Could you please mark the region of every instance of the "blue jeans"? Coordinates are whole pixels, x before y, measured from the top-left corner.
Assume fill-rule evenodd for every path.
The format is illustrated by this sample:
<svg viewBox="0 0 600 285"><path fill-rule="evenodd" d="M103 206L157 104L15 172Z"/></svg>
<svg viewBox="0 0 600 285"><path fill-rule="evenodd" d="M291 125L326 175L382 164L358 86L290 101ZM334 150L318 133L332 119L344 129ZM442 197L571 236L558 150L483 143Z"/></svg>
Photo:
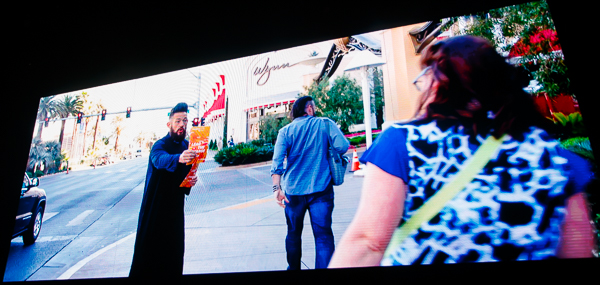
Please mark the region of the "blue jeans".
<svg viewBox="0 0 600 285"><path fill-rule="evenodd" d="M334 251L334 238L332 230L332 213L334 205L334 197L333 186L331 183L324 191L305 195L285 195L290 203L286 203L285 212L288 229L286 240L286 248L288 265L288 270L301 270L302 243L301 238L303 227L303 222L306 211L308 210L315 241L316 253L316 257L315 268L327 268Z"/></svg>

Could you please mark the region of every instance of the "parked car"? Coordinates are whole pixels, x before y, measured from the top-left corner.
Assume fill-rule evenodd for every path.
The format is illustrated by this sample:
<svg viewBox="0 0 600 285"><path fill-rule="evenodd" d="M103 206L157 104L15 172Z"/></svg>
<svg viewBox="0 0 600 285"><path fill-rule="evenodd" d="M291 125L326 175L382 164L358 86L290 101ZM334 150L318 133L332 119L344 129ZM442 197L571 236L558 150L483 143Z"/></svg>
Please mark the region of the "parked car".
<svg viewBox="0 0 600 285"><path fill-rule="evenodd" d="M30 179L27 174L25 174L21 191L21 196L19 201L18 210L16 217L15 225L12 238L22 236L24 244L27 245L33 244L39 236L41 229L43 216L46 205L46 194L45 190L38 188L39 184L39 178L34 178Z"/></svg>
<svg viewBox="0 0 600 285"><path fill-rule="evenodd" d="M142 151L141 149L137 149L135 153L135 157L137 158L138 156L141 157L142 157Z"/></svg>

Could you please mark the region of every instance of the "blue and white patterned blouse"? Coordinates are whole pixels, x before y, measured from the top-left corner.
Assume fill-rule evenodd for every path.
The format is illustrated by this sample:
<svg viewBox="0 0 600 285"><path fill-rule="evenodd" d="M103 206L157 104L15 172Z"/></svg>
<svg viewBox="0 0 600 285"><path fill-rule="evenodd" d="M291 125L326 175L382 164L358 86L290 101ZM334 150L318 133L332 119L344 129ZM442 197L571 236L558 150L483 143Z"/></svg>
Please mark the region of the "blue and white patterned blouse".
<svg viewBox="0 0 600 285"><path fill-rule="evenodd" d="M544 130L532 127L521 141L511 137L507 139L481 172L431 220L424 223L395 249L391 258L382 260L381 265L399 265L546 259L555 257L560 233L560 226L566 213L565 202L568 197L584 190L591 177L590 165L586 160L559 147L558 142L550 137ZM382 133L360 159L362 163L373 163L383 170L402 179L408 187L401 224L413 215L418 208L456 175L463 166L464 162L472 156L487 136L478 136L469 140L469 136L461 125L447 120L443 122L429 119L393 125Z"/></svg>

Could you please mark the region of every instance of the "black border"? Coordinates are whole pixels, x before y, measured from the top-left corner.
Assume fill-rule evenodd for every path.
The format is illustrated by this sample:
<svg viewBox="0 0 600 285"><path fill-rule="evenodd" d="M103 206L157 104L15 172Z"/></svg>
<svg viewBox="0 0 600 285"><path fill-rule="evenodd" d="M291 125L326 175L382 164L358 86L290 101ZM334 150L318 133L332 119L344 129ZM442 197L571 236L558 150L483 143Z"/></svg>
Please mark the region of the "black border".
<svg viewBox="0 0 600 285"><path fill-rule="evenodd" d="M258 3L233 4L228 2L172 6L146 3L142 6L121 4L106 6L88 4L84 7L27 4L20 7L12 6L5 11L10 14L3 33L4 61L3 91L2 116L3 154L1 199L2 235L0 277L4 275L18 193L9 189L19 189L33 131L35 115L40 97L147 76L259 53L357 34L526 2L513 0L467 1L430 1L359 2L334 1ZM552 281L559 277L580 280L593 275L592 269L600 268L598 259L581 260L559 260L540 262L494 263L407 267L303 271L298 273L276 272L184 276L175 283L194 283L199 281L280 283L292 281L327 282L366 282L439 281L484 282L493 280L512 281ZM595 36L593 8L580 0L563 1L551 0L549 4L570 70L572 83L578 97L584 121L591 132L590 139L597 158L600 150L595 124L593 97L595 46L591 44ZM107 281L128 284L130 280L118 278L114 279L47 281L41 283L98 283Z"/></svg>

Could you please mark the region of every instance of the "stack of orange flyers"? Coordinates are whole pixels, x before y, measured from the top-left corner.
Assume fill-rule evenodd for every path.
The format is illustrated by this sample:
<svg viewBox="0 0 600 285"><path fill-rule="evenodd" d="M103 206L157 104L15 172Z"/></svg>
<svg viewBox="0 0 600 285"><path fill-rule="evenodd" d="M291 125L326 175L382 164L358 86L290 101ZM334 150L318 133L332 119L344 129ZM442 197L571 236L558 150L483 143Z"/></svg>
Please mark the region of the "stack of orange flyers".
<svg viewBox="0 0 600 285"><path fill-rule="evenodd" d="M210 130L210 126L199 126L195 127L192 127L190 131L190 135L189 150L193 150L199 152L195 159L187 164L188 165L192 164L192 168L182 183L181 183L180 187L193 187L190 182L192 178L196 176L196 172L199 164L204 162L206 158L208 147Z"/></svg>

